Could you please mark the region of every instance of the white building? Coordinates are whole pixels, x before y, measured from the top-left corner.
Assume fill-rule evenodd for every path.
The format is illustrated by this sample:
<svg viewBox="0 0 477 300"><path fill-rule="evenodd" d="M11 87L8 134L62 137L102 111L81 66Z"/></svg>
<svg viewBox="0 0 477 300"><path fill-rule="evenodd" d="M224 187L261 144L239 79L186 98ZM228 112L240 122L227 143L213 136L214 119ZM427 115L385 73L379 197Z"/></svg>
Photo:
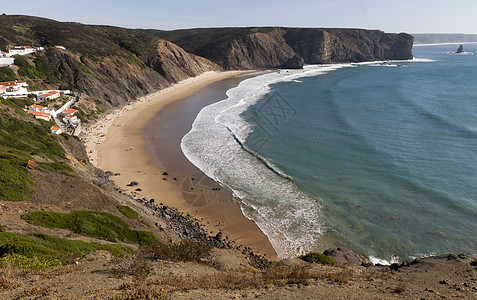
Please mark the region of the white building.
<svg viewBox="0 0 477 300"><path fill-rule="evenodd" d="M52 100L57 98L60 97L60 93L57 91L51 91L49 92L37 95L37 100L39 101L48 100Z"/></svg>
<svg viewBox="0 0 477 300"><path fill-rule="evenodd" d="M18 55L25 55L33 53L37 51L37 49L29 46L14 46L13 48L9 48L8 51L9 56Z"/></svg>
<svg viewBox="0 0 477 300"><path fill-rule="evenodd" d="M0 82L0 87L6 88L5 89L5 93L3 94L7 97L12 97L19 96L26 97L28 93L27 88L25 88L29 85L24 81L23 81L17 80L19 81Z"/></svg>
<svg viewBox="0 0 477 300"><path fill-rule="evenodd" d="M14 63L14 59L9 56L8 53L1 51L0 52L0 67L5 66L9 66L13 64Z"/></svg>
<svg viewBox="0 0 477 300"><path fill-rule="evenodd" d="M62 112L68 115L74 115L79 112L78 111L78 110L71 108L67 108L62 111Z"/></svg>
<svg viewBox="0 0 477 300"><path fill-rule="evenodd" d="M66 115L64 119L64 122L67 123L75 123L79 121L76 115Z"/></svg>
<svg viewBox="0 0 477 300"><path fill-rule="evenodd" d="M55 126L52 126L51 128L51 132L57 134L61 134L62 132L62 131L59 127Z"/></svg>
<svg viewBox="0 0 477 300"><path fill-rule="evenodd" d="M66 48L64 46L60 45L55 45L55 48L58 49L66 50Z"/></svg>
<svg viewBox="0 0 477 300"><path fill-rule="evenodd" d="M35 119L41 119L46 121L50 121L51 119L51 114L49 113L36 111L28 110L27 112L35 117Z"/></svg>
<svg viewBox="0 0 477 300"><path fill-rule="evenodd" d="M43 112L47 112L48 108L46 108L46 107L35 104L34 104L30 106L28 106L28 111Z"/></svg>

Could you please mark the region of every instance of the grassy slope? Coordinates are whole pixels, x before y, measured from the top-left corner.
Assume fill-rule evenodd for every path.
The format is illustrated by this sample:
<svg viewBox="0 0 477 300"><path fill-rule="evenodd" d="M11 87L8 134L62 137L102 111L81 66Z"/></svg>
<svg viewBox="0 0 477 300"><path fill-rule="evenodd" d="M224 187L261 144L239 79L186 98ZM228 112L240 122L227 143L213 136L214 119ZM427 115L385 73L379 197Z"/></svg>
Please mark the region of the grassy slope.
<svg viewBox="0 0 477 300"><path fill-rule="evenodd" d="M67 229L77 234L93 237L112 242L122 241L123 242L139 244L151 244L156 238L150 232L131 230L128 224L119 217L104 212L86 211L76 211L69 214L65 214L53 212L36 211L38 212L32 212L22 216L23 219L32 224L46 227Z"/></svg>
<svg viewBox="0 0 477 300"><path fill-rule="evenodd" d="M29 160L34 160L41 164L42 167L55 171L65 172L71 174L73 171L65 163L66 159L65 152L59 144L58 137L51 134L50 129L52 122L40 121L36 123L28 121L28 116L20 109L24 106L31 103L28 99L14 99L10 100L4 99L0 108L0 200L17 201L23 201L27 200L32 196L34 183L26 167Z"/></svg>

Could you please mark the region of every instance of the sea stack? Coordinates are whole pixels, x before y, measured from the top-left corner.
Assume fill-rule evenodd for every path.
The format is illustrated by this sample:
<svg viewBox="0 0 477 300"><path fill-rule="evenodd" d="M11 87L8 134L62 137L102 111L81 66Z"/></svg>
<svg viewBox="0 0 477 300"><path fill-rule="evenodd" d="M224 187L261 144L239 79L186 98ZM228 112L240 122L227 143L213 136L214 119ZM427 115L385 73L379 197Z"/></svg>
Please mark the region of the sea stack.
<svg viewBox="0 0 477 300"><path fill-rule="evenodd" d="M456 52L457 53L462 53L463 51L463 45L460 45Z"/></svg>

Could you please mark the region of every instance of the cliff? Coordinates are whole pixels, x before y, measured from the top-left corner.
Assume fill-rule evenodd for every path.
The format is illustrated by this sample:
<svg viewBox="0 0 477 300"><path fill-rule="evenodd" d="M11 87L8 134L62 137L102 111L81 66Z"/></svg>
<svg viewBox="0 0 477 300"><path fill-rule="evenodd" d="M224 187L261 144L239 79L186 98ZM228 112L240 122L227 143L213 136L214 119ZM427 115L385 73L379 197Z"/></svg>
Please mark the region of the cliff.
<svg viewBox="0 0 477 300"><path fill-rule="evenodd" d="M412 58L413 36L404 33L396 34L386 33L376 30L350 29L289 28L269 27L265 28L233 28L199 29L168 31L147 30L146 32L171 41L182 47L187 51L206 58L218 64L226 69L281 68L300 68L305 64L357 62L383 60L399 60Z"/></svg>

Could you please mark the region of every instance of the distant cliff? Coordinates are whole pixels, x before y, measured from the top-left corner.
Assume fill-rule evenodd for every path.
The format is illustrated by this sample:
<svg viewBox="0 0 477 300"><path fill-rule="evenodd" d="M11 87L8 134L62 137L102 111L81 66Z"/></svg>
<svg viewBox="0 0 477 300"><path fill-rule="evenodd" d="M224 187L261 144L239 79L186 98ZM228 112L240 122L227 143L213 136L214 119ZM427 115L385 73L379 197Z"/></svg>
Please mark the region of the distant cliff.
<svg viewBox="0 0 477 300"><path fill-rule="evenodd" d="M376 30L347 29L290 28L268 27L266 28L232 28L198 29L169 31L147 30L146 32L175 43L187 51L206 58L218 64L226 69L281 68L300 68L305 64L356 62L383 60L412 59L413 36L404 33L391 34Z"/></svg>
<svg viewBox="0 0 477 300"><path fill-rule="evenodd" d="M473 42L477 42L477 34L412 34L415 38L415 44L424 44L445 43L460 43Z"/></svg>

